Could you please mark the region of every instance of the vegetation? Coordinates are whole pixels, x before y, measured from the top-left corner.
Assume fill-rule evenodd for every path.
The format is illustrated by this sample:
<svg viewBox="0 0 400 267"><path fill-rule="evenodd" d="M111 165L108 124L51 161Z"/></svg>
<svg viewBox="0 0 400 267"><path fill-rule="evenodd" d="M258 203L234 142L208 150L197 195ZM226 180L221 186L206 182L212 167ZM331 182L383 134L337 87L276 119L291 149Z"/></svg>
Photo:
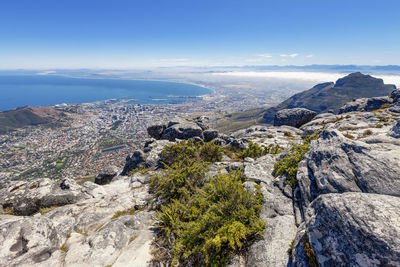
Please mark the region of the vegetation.
<svg viewBox="0 0 400 267"><path fill-rule="evenodd" d="M294 257L293 256L293 249L294 241L296 240L292 239L291 243L289 243L289 247L287 251L289 255L290 258Z"/></svg>
<svg viewBox="0 0 400 267"><path fill-rule="evenodd" d="M347 138L353 140L356 138L352 135L348 133L344 133L346 134L342 134Z"/></svg>
<svg viewBox="0 0 400 267"><path fill-rule="evenodd" d="M281 152L282 150L280 146L271 144L270 145L266 147L262 147L257 144L250 141L249 140L248 148L245 149L241 154L241 158L251 157L252 158L256 159L267 154L277 154Z"/></svg>
<svg viewBox="0 0 400 267"><path fill-rule="evenodd" d="M47 213L56 208L57 208L56 206L52 206L50 207L40 208L39 211L40 214L43 215Z"/></svg>
<svg viewBox="0 0 400 267"><path fill-rule="evenodd" d="M150 188L162 204L156 207L159 224L159 235L155 243L159 249L153 252L153 261L173 266L178 264L200 266L217 266L226 264L229 257L243 249L258 236L262 235L265 223L260 220L259 213L262 206L263 198L259 188L254 192L246 190L242 183L246 179L241 171L232 171L228 174L220 174L205 182L208 163L213 162L222 156L222 149L212 143L202 145L196 144L191 141L183 141L178 144L165 147L162 153L165 166L164 172L151 178Z"/></svg>
<svg viewBox="0 0 400 267"><path fill-rule="evenodd" d="M129 215L133 215L137 212L136 211L135 209L125 209L127 210L122 210L115 212L116 213L112 216L111 220L115 219L121 216Z"/></svg>
<svg viewBox="0 0 400 267"><path fill-rule="evenodd" d="M273 175L276 177L284 174L287 178L286 183L290 185L294 189L297 185L297 181L296 176L298 168L298 165L301 160L309 149L311 140L317 139L320 133L316 133L306 137L301 144L293 144L287 153L283 158L277 160L274 166Z"/></svg>
<svg viewBox="0 0 400 267"><path fill-rule="evenodd" d="M376 126L374 127L378 128L382 128L383 126L383 124L376 124Z"/></svg>
<svg viewBox="0 0 400 267"><path fill-rule="evenodd" d="M365 137L373 134L373 132L369 129L365 130L363 133L363 137Z"/></svg>
<svg viewBox="0 0 400 267"><path fill-rule="evenodd" d="M66 247L62 245L62 246L59 247L60 250L64 252L67 252L68 251L67 247Z"/></svg>
<svg viewBox="0 0 400 267"><path fill-rule="evenodd" d="M319 267L318 262L317 260L315 251L312 249L307 233L306 233L303 238L303 242L302 244L304 248L305 253L307 257L307 262L309 263L310 267Z"/></svg>

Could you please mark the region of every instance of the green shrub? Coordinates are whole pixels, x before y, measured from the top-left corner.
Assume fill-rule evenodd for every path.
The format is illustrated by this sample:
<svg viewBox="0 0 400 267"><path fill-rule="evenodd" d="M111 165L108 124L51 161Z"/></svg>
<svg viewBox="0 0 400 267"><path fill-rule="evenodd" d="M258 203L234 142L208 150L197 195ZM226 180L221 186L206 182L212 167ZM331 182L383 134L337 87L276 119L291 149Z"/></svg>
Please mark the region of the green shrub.
<svg viewBox="0 0 400 267"><path fill-rule="evenodd" d="M205 175L208 170L208 163L221 159L223 149L212 143L208 143L203 146L188 141L184 141L176 145L170 146L162 152L169 154L170 165L165 164L165 168L162 173L151 177L150 188L154 193L154 197L163 200L161 205L157 206L158 235L156 242L158 248L152 252L154 263L167 263L171 266L179 265L204 266L223 266L231 256L252 242L257 236L261 236L266 224L260 220L259 213L262 206L263 198L260 187L256 187L256 192L246 190L242 183L245 179L242 170L232 171L228 174L220 174L213 177L209 181L205 181ZM182 151L189 151L189 156L178 155Z"/></svg>
<svg viewBox="0 0 400 267"><path fill-rule="evenodd" d="M346 133L342 135L346 136L345 137L352 140L356 138L352 135L348 133Z"/></svg>
<svg viewBox="0 0 400 267"><path fill-rule="evenodd" d="M277 154L281 152L282 150L280 146L276 144L271 144L266 147L262 147L257 144L250 141L249 142L248 148L245 149L241 154L241 158L251 157L252 158L256 159L267 154Z"/></svg>
<svg viewBox="0 0 400 267"><path fill-rule="evenodd" d="M288 254L291 259L293 256L293 249L294 241L296 240L292 239L291 243L289 243L289 247L287 251Z"/></svg>
<svg viewBox="0 0 400 267"><path fill-rule="evenodd" d="M304 248L305 253L307 257L307 262L309 263L310 267L318 267L319 265L317 260L315 251L312 249L307 233L303 236L302 245Z"/></svg>
<svg viewBox="0 0 400 267"><path fill-rule="evenodd" d="M229 174L221 174L214 177L202 188L198 188L189 200L181 201L174 199L167 205L162 205L158 214L164 241L169 242L173 256L171 267L180 262L183 266L186 261L195 266L220 266L225 264L230 257L248 242L262 235L265 223L260 220L258 215L262 205L262 195L259 190L255 193L251 191L247 191L242 184L242 177L240 172L233 172Z"/></svg>
<svg viewBox="0 0 400 267"><path fill-rule="evenodd" d="M171 165L178 162L185 162L190 161L199 157L198 150L199 152L200 143L197 143L190 139L186 141L182 141L176 144L165 146L161 154L161 160L164 164L169 165Z"/></svg>
<svg viewBox="0 0 400 267"><path fill-rule="evenodd" d="M306 137L301 144L296 144L292 145L292 146L284 157L277 160L274 166L273 175L276 177L282 175L286 175L287 178L286 183L290 185L293 188L295 188L297 184L296 173L297 175L298 165L299 163L309 149L310 144L311 140L314 140L318 138L318 133L316 133Z"/></svg>
<svg viewBox="0 0 400 267"><path fill-rule="evenodd" d="M370 129L368 129L364 131L363 134L364 137L374 134L373 133Z"/></svg>
<svg viewBox="0 0 400 267"><path fill-rule="evenodd" d="M213 141L206 143L200 148L199 155L200 159L205 162L211 162L209 163L220 161L222 160L223 154L222 152L223 150L221 146L215 145Z"/></svg>
<svg viewBox="0 0 400 267"><path fill-rule="evenodd" d="M374 127L378 128L382 128L383 126L383 124L376 124L376 126Z"/></svg>

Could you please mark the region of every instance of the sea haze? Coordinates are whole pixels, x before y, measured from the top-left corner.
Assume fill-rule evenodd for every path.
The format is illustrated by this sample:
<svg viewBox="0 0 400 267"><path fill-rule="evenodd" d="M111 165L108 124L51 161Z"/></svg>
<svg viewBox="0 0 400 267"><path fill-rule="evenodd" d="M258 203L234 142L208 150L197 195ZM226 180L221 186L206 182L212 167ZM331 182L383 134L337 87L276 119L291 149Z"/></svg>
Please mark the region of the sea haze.
<svg viewBox="0 0 400 267"><path fill-rule="evenodd" d="M186 96L190 97L203 95L213 93L210 89L190 84L159 81L137 80L103 79L72 78L68 77L48 75L4 75L0 77L0 91L2 96L0 99L0 111L12 109L23 106L42 106L66 103L82 103L100 101L114 98L121 99L135 99L134 103L142 104L177 103L183 102L187 98L171 97L172 96ZM154 101L154 99L164 99L167 101Z"/></svg>

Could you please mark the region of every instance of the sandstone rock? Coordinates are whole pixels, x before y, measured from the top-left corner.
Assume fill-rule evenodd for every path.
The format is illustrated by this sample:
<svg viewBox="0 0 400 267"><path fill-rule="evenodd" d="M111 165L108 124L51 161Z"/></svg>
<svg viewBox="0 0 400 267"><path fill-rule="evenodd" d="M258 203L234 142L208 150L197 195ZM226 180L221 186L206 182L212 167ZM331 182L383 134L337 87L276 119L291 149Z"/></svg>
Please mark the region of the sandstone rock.
<svg viewBox="0 0 400 267"><path fill-rule="evenodd" d="M390 136L396 138L400 138L400 122L398 122L392 129L388 134Z"/></svg>
<svg viewBox="0 0 400 267"><path fill-rule="evenodd" d="M278 111L275 115L274 120L274 126L278 126L285 125L296 127L298 128L304 124L312 120L317 114L316 112L307 109L301 108L295 108L291 109L286 109Z"/></svg>
<svg viewBox="0 0 400 267"><path fill-rule="evenodd" d="M161 138L163 132L166 128L167 125L165 124L160 123L158 124L152 125L147 128L147 133L148 131L149 136L157 140Z"/></svg>
<svg viewBox="0 0 400 267"><path fill-rule="evenodd" d="M102 185L106 184L111 182L114 177L118 175L119 171L119 169L115 166L110 166L106 168L103 171L97 175L94 182L97 184Z"/></svg>
<svg viewBox="0 0 400 267"><path fill-rule="evenodd" d="M217 138L218 136L218 131L216 130L205 130L203 134L204 134L204 140L205 142L209 142Z"/></svg>
<svg viewBox="0 0 400 267"><path fill-rule="evenodd" d="M400 198L391 196L373 194L357 193L332 194L322 195L312 202L307 211L307 217L306 224L307 232L311 245L316 254L318 262L320 266L400 266L400 225L399 221L400 207Z"/></svg>
<svg viewBox="0 0 400 267"><path fill-rule="evenodd" d="M203 129L194 122L188 121L183 121L183 120L176 123L172 123L170 122L167 129L165 129L161 137L161 139L169 140L170 141L174 141L177 139L187 139L195 137L199 137L203 140Z"/></svg>
<svg viewBox="0 0 400 267"><path fill-rule="evenodd" d="M74 203L83 199L90 198L83 187L79 185L72 179L66 179L62 181L58 180L53 180L46 178L36 179L29 182L19 182L13 183L8 187L0 190L0 204L5 209L13 209L15 215L31 215L37 212L42 208L47 208L55 206L61 206Z"/></svg>
<svg viewBox="0 0 400 267"><path fill-rule="evenodd" d="M383 97L361 98L347 103L339 109L339 114L356 111L371 111L376 110L380 108L385 104L390 104L392 103L392 99L388 97L385 96Z"/></svg>
<svg viewBox="0 0 400 267"><path fill-rule="evenodd" d="M127 156L125 165L121 174L122 175L126 175L132 170L141 166L144 166L145 156L144 157L144 152L141 150L135 150L130 158L130 156Z"/></svg>
<svg viewBox="0 0 400 267"><path fill-rule="evenodd" d="M204 131L209 129L209 123L210 119L208 117L204 116L200 116L195 119L195 121L200 128Z"/></svg>
<svg viewBox="0 0 400 267"><path fill-rule="evenodd" d="M303 201L303 207L307 207L309 203L321 194L331 193L354 192L376 193L389 195L400 196L400 146L393 144L386 138L387 143L369 144L359 141L354 141L344 137L342 133L336 130L325 130L320 134L320 138L311 142L310 148L304 159L299 165L299 170L297 176L298 183L300 187Z"/></svg>
<svg viewBox="0 0 400 267"><path fill-rule="evenodd" d="M398 89L394 90L393 91L389 97L393 99L393 102L398 102L398 101L400 98L400 90Z"/></svg>

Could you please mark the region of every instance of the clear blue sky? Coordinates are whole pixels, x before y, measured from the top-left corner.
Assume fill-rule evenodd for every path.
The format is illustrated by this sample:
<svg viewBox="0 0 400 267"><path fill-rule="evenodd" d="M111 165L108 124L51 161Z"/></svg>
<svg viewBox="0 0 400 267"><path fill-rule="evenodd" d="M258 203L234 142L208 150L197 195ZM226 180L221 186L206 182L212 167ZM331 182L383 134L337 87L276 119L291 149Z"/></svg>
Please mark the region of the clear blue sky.
<svg viewBox="0 0 400 267"><path fill-rule="evenodd" d="M400 64L400 1L371 0L291 0L270 1L232 0L180 0L134 0L128 1L114 0L3 0L0 6L0 69L29 68L120 68L183 65L277 65L334 64L366 64L375 65Z"/></svg>

